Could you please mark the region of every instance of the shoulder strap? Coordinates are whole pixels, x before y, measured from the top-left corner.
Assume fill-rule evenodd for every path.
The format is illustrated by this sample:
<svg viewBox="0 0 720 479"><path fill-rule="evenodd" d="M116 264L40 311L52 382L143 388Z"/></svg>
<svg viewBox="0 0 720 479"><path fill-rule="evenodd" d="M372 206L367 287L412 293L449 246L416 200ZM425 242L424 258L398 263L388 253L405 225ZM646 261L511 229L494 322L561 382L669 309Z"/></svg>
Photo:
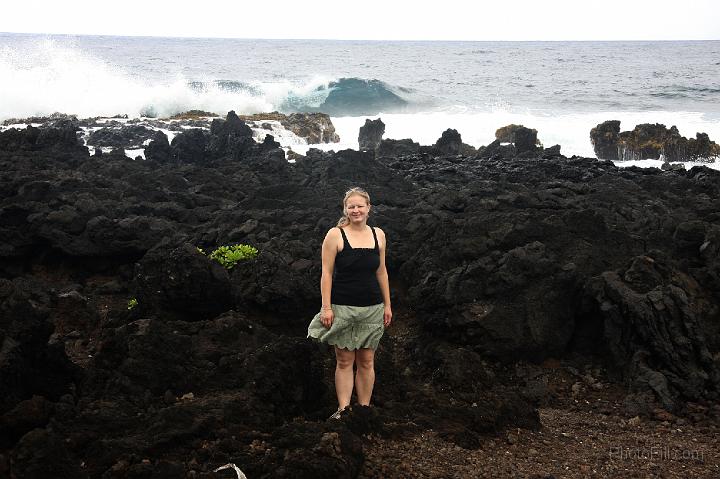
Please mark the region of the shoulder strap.
<svg viewBox="0 0 720 479"><path fill-rule="evenodd" d="M374 227L371 227L372 232L374 239L375 244L374 248L377 249L379 248L379 245L376 233Z"/></svg>
<svg viewBox="0 0 720 479"><path fill-rule="evenodd" d="M340 231L343 239L343 243L344 247L348 247L351 249L352 249L346 236L344 229L338 226L338 228Z"/></svg>

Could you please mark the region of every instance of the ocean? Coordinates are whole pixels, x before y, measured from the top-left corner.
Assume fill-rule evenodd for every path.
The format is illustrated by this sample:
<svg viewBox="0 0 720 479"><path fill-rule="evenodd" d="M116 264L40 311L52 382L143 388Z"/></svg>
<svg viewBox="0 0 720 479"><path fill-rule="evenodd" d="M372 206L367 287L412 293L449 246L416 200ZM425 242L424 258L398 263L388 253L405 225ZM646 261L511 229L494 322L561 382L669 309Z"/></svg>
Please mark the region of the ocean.
<svg viewBox="0 0 720 479"><path fill-rule="evenodd" d="M446 128L457 128L465 142L477 147L492 142L496 128L513 123L537 129L539 140L547 147L560 143L563 155L595 156L589 138L589 129L606 120L620 120L623 132L642 122L676 125L682 135L693 138L698 131L708 133L711 139L720 142L720 41L594 42L433 42L215 39L50 35L0 33L0 121L61 112L85 117L122 115L163 117L195 108L223 115L232 109L238 113L320 111L330 114L342 142L321 147L328 149L357 148L357 131L366 118L381 118L386 125L385 138L412 138L422 144L433 144Z"/></svg>

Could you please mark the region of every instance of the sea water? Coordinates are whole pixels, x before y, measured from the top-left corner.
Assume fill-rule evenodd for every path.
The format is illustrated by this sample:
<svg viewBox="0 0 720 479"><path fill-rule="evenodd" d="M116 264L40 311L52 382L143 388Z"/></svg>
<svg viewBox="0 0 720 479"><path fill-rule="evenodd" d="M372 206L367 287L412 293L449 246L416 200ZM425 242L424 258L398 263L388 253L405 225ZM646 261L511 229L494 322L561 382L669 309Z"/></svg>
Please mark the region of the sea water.
<svg viewBox="0 0 720 479"><path fill-rule="evenodd" d="M0 121L61 112L85 117L96 116L162 117L197 108L222 115L234 109L237 113L319 111L330 114L342 141L324 148L357 148L357 133L366 118L381 118L386 125L385 138L411 138L422 144L433 144L446 128L456 128L465 142L477 147L492 142L496 128L513 123L537 129L540 142L547 147L560 143L563 155L595 156L589 138L590 129L605 120L621 120L621 130L629 130L641 123L660 123L677 126L681 134L689 138L702 131L720 143L720 41L652 42L434 42L219 39L0 34Z"/></svg>

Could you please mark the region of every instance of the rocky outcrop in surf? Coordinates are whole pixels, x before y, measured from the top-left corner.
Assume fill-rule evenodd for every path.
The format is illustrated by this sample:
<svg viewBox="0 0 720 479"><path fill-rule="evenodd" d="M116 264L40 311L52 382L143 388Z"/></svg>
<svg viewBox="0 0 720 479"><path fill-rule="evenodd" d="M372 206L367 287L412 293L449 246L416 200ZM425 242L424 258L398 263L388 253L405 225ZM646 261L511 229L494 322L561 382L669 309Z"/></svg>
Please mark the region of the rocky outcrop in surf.
<svg viewBox="0 0 720 479"><path fill-rule="evenodd" d="M477 154L478 150L471 146L462 142L461 136L457 130L453 129L448 129L443 132L441 136L433 145L425 146L415 142L411 139L405 139L399 140L389 139L381 140L373 130L377 128L376 124L371 123L367 119L365 126L360 129L359 139L369 146L373 144L377 141L377 145L374 150L379 156L392 157L402 157L410 155L421 154L437 156L444 156L465 155L469 156ZM384 131L384 125L382 127Z"/></svg>
<svg viewBox="0 0 720 479"><path fill-rule="evenodd" d="M461 135L454 129L446 129L433 146L433 153L437 155L473 155L477 152L475 148L462 142Z"/></svg>
<svg viewBox="0 0 720 479"><path fill-rule="evenodd" d="M620 121L616 120L610 120L597 125L590 132L590 140L593 146L597 158L613 161L618 161L618 144L620 129Z"/></svg>
<svg viewBox="0 0 720 479"><path fill-rule="evenodd" d="M523 126L511 124L496 130L496 140L487 145L476 148L463 142L460 133L454 129L447 129L433 145L426 146L418 144L411 139L404 139L400 140L390 139L381 140L375 150L378 155L388 157L403 157L411 155L422 154L437 156L448 156L459 155L484 159L491 159L524 157L528 158L535 157L547 158L560 157L560 145L555 145L544 150L537 138L537 131ZM373 132L375 125L366 120L365 126L360 129L359 139L369 145L374 144L369 140L377 141L377 136Z"/></svg>
<svg viewBox="0 0 720 479"><path fill-rule="evenodd" d="M309 144L330 143L335 143L341 140L336 132L329 115L322 113L292 113L288 115L276 112L270 113L262 113L251 115L241 115L240 118L249 123L262 127L269 128L268 121L272 121L279 122L283 127L292 132L299 137L305 139Z"/></svg>
<svg viewBox="0 0 720 479"><path fill-rule="evenodd" d="M518 156L525 157L531 157L538 156L542 151L542 146L538 140L537 135L537 130L524 127L523 125L511 124L500 128L495 133L495 140L486 146L479 149L479 155L484 158L514 158Z"/></svg>
<svg viewBox="0 0 720 479"><path fill-rule="evenodd" d="M382 137L385 131L385 125L380 118L374 120L366 119L364 125L360 128L358 137L359 151L374 151L379 147L382 140Z"/></svg>
<svg viewBox="0 0 720 479"><path fill-rule="evenodd" d="M598 158L619 161L653 159L663 159L667 162L700 161L714 162L720 155L720 146L710 139L706 133L697 133L695 138L686 138L680 135L678 129L674 126L667 128L662 124L639 124L631 131L620 132L620 121L608 121L594 127L590 133L590 138Z"/></svg>
<svg viewBox="0 0 720 479"><path fill-rule="evenodd" d="M551 402L555 394L528 375L517 375L515 365L578 358L603 366L627 391L635 413L663 408L682 416L688 401L717 401L719 396L720 280L718 214L720 173L702 166L680 171L625 169L593 159L552 156L521 134L516 143L535 147L534 157L463 155L459 135L450 130L435 145L421 147L410 140L382 140L378 152L312 150L289 164L273 140L256 141L241 118L231 113L207 131L188 129L171 139L159 131L147 148L150 161L134 161L122 155L91 157L72 128L8 130L0 133L0 166L4 179L0 195L0 325L5 354L0 362L0 426L11 433L0 441L0 452L14 476L91 477L203 477L219 465L234 462L250 477L356 477L364 458L364 435L398 438L427 429L460 447L476 448L505 428L539 428L537 404ZM373 224L383 227L389 239L388 260L398 332L388 331L378 350L375 408L355 408L346 421L324 422L336 405L331 380L332 354L304 338L306 325L319 306L320 242L339 214L338 201L349 186L367 187L373 198ZM243 242L259 249L257 257L226 270L207 256L215 247Z"/></svg>

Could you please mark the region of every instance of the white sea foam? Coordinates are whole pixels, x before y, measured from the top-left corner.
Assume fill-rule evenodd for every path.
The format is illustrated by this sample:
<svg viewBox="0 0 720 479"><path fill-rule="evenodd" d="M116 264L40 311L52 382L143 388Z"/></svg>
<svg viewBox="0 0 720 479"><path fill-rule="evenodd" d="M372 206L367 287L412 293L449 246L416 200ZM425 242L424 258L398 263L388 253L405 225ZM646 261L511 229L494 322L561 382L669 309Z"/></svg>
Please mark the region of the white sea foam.
<svg viewBox="0 0 720 479"><path fill-rule="evenodd" d="M142 158L143 159L145 159L144 149L125 149L125 155L130 158L134 159L138 157L138 156Z"/></svg>
<svg viewBox="0 0 720 479"><path fill-rule="evenodd" d="M643 168L661 168L663 164L662 160L647 159L643 160L618 161L613 163L619 167L626 167L635 166ZM682 163L687 171L688 170L695 166L705 166L716 170L720 170L720 162L709 163L703 162L686 161ZM677 164L676 162L671 164Z"/></svg>
<svg viewBox="0 0 720 479"><path fill-rule="evenodd" d="M194 86L181 74L161 82L151 83L77 48L58 44L49 38L26 44L23 48L0 47L0 120L47 115L56 112L75 114L81 117L107 116L126 114L131 117L150 116L166 116L194 109L207 111L223 115L230 110L245 114L278 110L284 99L294 96L307 96L319 86L326 85L332 79L317 77L299 86L287 81L260 83L250 83L256 92L224 88L212 78L193 78ZM317 100L320 104L325 98L321 96Z"/></svg>
<svg viewBox="0 0 720 479"><path fill-rule="evenodd" d="M284 128L279 121L271 120L265 121L253 122L249 123L253 131L253 136L256 141L261 142L265 140L267 134L273 135L274 140L278 142L283 147L288 147L292 148L297 152L296 148L301 147L305 152L307 145L307 141L294 133ZM269 131L261 126L264 125L269 125L271 129Z"/></svg>

